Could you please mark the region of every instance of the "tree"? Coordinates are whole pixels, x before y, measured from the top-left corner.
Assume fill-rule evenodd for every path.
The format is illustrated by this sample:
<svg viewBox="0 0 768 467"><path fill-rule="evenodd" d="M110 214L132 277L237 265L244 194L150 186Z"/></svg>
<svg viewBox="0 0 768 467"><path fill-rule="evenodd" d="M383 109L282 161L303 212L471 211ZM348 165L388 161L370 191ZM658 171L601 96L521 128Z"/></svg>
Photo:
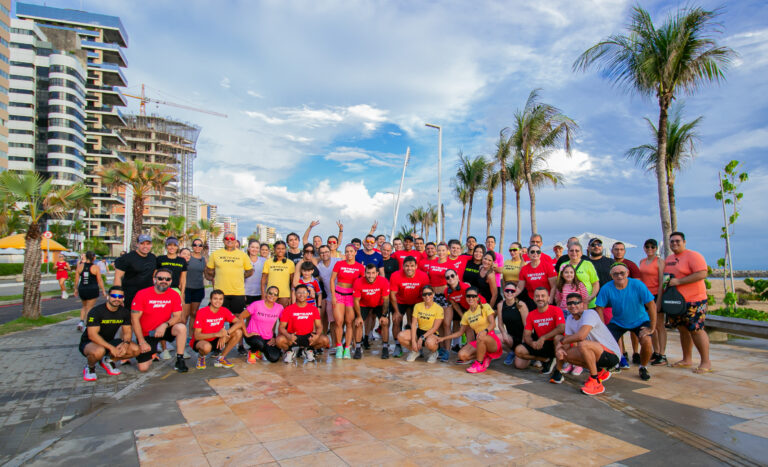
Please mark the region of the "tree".
<svg viewBox="0 0 768 467"><path fill-rule="evenodd" d="M682 114L685 107L681 104L670 109L671 117L668 121L667 136L666 165L667 187L668 192L671 227L671 231L677 231L677 218L674 186L676 174L694 158L697 150L696 146L700 139L696 129L703 117L699 117L689 123L682 122ZM629 159L634 160L638 166L650 172L654 172L658 161L658 153L656 141L632 148L626 152L625 156ZM656 126L650 119L646 118L647 123L655 140L658 133Z"/></svg>
<svg viewBox="0 0 768 467"><path fill-rule="evenodd" d="M633 9L627 34L614 34L592 46L580 55L573 65L574 70L585 70L595 64L604 76L627 91L649 97L655 96L658 102L659 110L657 129L657 163L655 167L661 224L664 239L668 239L672 230L667 178L668 111L673 100L680 94L692 94L706 83L718 82L724 79L727 67L736 54L732 49L717 44L713 36L721 31L720 24L714 21L721 12L707 10L697 7L682 7L669 17L657 28L646 10L636 5ZM665 256L670 252L668 242L664 242Z"/></svg>
<svg viewBox="0 0 768 467"><path fill-rule="evenodd" d="M530 201L531 233L537 233L535 189L537 185L533 180L534 167L536 162L546 165L546 160L553 152L557 148L562 144L568 157L571 153L571 147L570 142L578 126L572 119L566 116L556 107L539 101L538 89L534 89L530 94L523 109L515 112L512 139L514 149L522 160L522 170L528 190Z"/></svg>
<svg viewBox="0 0 768 467"><path fill-rule="evenodd" d="M460 150L458 154L459 159L456 176L457 182L466 188L468 195L467 226L466 232L467 236L471 235L471 219L474 196L477 191L482 189L487 162L483 156L477 156L474 158L465 157Z"/></svg>
<svg viewBox="0 0 768 467"><path fill-rule="evenodd" d="M516 153L514 158L507 167L507 171L508 179L512 185L515 192L517 227L517 242L521 242L521 221L520 194L526 182L525 176L522 169L522 158ZM536 188L546 184L552 184L554 188L564 183L565 177L561 174L543 167L545 161L538 159L533 161L533 170L531 178Z"/></svg>
<svg viewBox="0 0 768 467"><path fill-rule="evenodd" d="M501 207L500 233L499 244L503 249L505 233L506 210L507 198L506 187L509 180L509 173L508 168L513 152L514 146L514 142L512 138L506 136L509 132L509 128L505 128L500 131L498 140L496 146L496 152L494 156L494 167L497 171L498 179L498 183L501 187L502 200ZM490 217L488 218L487 235L490 235ZM489 198L492 203L492 197L489 193ZM486 216L490 216L489 211Z"/></svg>
<svg viewBox="0 0 768 467"><path fill-rule="evenodd" d="M429 203L427 207L424 211L424 221L425 231L428 238L429 230L433 225L435 228L435 234L436 242L439 238L437 224L438 216L438 212L437 207Z"/></svg>
<svg viewBox="0 0 768 467"><path fill-rule="evenodd" d="M424 227L423 223L425 214L423 208L419 207L415 208L409 213L407 215L408 222L412 225L414 233L416 232L417 226L421 225L421 236L424 236Z"/></svg>
<svg viewBox="0 0 768 467"><path fill-rule="evenodd" d="M96 255L100 256L104 256L108 255L110 250L108 245L104 242L103 238L95 237L84 240L84 250L89 251L93 251Z"/></svg>
<svg viewBox="0 0 768 467"><path fill-rule="evenodd" d="M401 227L400 231L396 234L396 238L400 238L402 239L406 237L407 236L413 236L416 232L414 227L401 226Z"/></svg>
<svg viewBox="0 0 768 467"><path fill-rule="evenodd" d="M204 249L208 251L209 245L209 239L213 237L214 238L221 234L222 227L220 225L216 224L214 220L199 219L196 225L195 234L193 235L198 235L203 238L204 244Z"/></svg>
<svg viewBox="0 0 768 467"><path fill-rule="evenodd" d="M41 314L40 304L41 256L41 221L46 218L62 218L79 198L89 196L89 190L79 183L59 188L35 172L18 173L7 171L0 174L0 193L9 198L11 207L18 212L23 223L22 228L25 232L25 246L23 272L24 283L22 317L38 320Z"/></svg>
<svg viewBox="0 0 768 467"><path fill-rule="evenodd" d="M461 239L463 238L463 234L465 219L466 210L468 201L468 192L465 186L464 186L456 179L454 179L454 194L457 198L462 204L462 210L460 232L459 230L458 238Z"/></svg>
<svg viewBox="0 0 768 467"><path fill-rule="evenodd" d="M13 196L6 192L0 190L0 238L6 237L23 229L24 223L19 212L14 207L16 202Z"/></svg>
<svg viewBox="0 0 768 467"><path fill-rule="evenodd" d="M487 193L486 202L486 238L491 235L490 229L492 224L492 211L494 203L494 195L495 189L499 186L501 178L500 171L496 171L493 165L489 164L486 168L485 179L485 186L484 188Z"/></svg>
<svg viewBox="0 0 768 467"><path fill-rule="evenodd" d="M81 221L77 218L80 216L81 211L88 211L92 206L92 198L89 196L76 200L72 208L73 209L68 237L71 241L71 244L68 240L67 245L72 249L76 249L77 243L77 239L75 235L79 236L80 233L87 233ZM80 230L75 231L76 228L80 228Z"/></svg>
<svg viewBox="0 0 768 467"><path fill-rule="evenodd" d="M125 185L132 186L133 192L131 249L135 248L138 235L142 234L143 226L144 204L151 191L163 193L166 187L176 176L176 171L172 167L160 164L147 163L140 160L125 162L118 162L107 168L102 168L99 172L102 178L102 183L111 190L116 191Z"/></svg>
<svg viewBox="0 0 768 467"><path fill-rule="evenodd" d="M739 191L740 185L749 180L747 171L741 172L743 168L738 160L732 160L724 167L724 173L718 172L720 190L715 193L715 198L722 203L723 217L724 224L721 236L726 242L725 257L718 259L717 265L724 268L723 274L724 288L726 275L730 275L731 292L726 292L724 302L728 308L735 309L737 295L734 284L731 243L730 239L734 233L734 225L740 214L739 205L743 197L743 193ZM727 214L726 205L731 206L731 215Z"/></svg>

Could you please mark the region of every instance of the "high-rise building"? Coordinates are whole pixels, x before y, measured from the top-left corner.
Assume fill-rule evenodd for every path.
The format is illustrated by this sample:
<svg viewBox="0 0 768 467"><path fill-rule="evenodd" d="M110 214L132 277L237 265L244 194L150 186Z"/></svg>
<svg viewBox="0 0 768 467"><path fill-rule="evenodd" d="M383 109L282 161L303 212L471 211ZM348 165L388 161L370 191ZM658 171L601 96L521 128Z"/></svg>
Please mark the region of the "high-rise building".
<svg viewBox="0 0 768 467"><path fill-rule="evenodd" d="M21 3L16 3L16 18L36 23L49 36L51 31L73 31L76 35L79 47L85 51L87 56L85 137L86 184L91 188L93 205L86 218L89 228L89 237L100 237L110 247L112 255L117 255L123 247L124 198L104 188L97 169L125 159L114 147L128 144L117 129L127 124L118 108L127 104L119 88L128 85L121 69L127 65L122 49L128 46L128 35L119 17L67 9Z"/></svg>
<svg viewBox="0 0 768 467"><path fill-rule="evenodd" d="M11 51L9 85L9 169L16 171L37 171L57 185L64 186L85 181L85 139L86 53L77 48L76 35L73 31L50 30L29 21L13 19L11 23Z"/></svg>
<svg viewBox="0 0 768 467"><path fill-rule="evenodd" d="M276 241L277 237L276 230L274 227L270 227L263 224L256 224L256 234L259 241L263 243L266 242L272 244Z"/></svg>
<svg viewBox="0 0 768 467"><path fill-rule="evenodd" d="M0 173L8 168L8 145L9 129L8 125L9 117L8 107L9 99L9 85L10 51L9 47L10 37L10 16L11 0L0 0Z"/></svg>
<svg viewBox="0 0 768 467"><path fill-rule="evenodd" d="M223 238L225 233L230 232L234 234L237 239L238 233L238 220L236 217L228 216L221 216L216 218L215 225L220 228L220 233L209 240L209 244L210 252L224 247Z"/></svg>

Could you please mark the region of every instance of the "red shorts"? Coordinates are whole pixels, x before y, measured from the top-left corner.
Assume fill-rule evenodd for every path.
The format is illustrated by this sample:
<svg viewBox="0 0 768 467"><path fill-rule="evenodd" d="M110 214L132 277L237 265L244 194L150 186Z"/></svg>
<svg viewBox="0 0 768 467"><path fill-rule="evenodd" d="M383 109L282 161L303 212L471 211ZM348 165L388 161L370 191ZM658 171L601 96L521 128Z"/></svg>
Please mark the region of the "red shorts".
<svg viewBox="0 0 768 467"><path fill-rule="evenodd" d="M56 274L56 280L63 279L67 279L68 277L68 272L64 270L65 271L57 271Z"/></svg>
<svg viewBox="0 0 768 467"><path fill-rule="evenodd" d="M498 336L493 331L488 332L488 336L492 337L495 341L497 345L497 352L487 352L487 356L492 359L496 359L501 357L503 353L502 345L500 340ZM477 347L477 341L470 341L470 345L475 348Z"/></svg>

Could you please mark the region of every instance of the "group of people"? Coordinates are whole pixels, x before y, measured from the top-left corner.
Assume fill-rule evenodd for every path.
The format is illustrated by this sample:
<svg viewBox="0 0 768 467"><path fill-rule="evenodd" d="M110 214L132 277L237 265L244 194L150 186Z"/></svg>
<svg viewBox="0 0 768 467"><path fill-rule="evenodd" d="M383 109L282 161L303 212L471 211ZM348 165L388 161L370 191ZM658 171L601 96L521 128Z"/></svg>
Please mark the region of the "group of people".
<svg viewBox="0 0 768 467"><path fill-rule="evenodd" d="M176 238L166 239L166 254L155 258L150 236L140 234L136 249L115 261L115 280L106 303L89 310L80 347L88 362L83 371L85 380L94 380L97 363L109 374L120 373L115 362L135 357L140 371L146 371L155 358L171 358L165 343L175 342L176 371L187 372L188 347L197 354L197 369L204 369L212 356L214 366L232 367L228 357L235 348L250 364L261 360L314 361L319 353L326 352L337 359L360 359L375 338L381 340L380 359L406 355L406 361L449 362L452 351L470 373L482 373L507 350L504 363L522 370L533 363L555 383L562 383L565 374L590 373L581 391L587 394L600 394L611 370L637 364L640 379L650 380L649 365L666 365L666 322L680 330L683 358L670 366L693 367L693 345L702 357L694 372L712 371L704 325L707 299L704 279L708 268L701 254L687 249L683 232L673 232L668 240L673 253L664 260L657 255L658 243L651 238L644 243L645 257L637 264L626 258L624 244L614 243L608 258L599 237L589 240L586 256L578 239L572 236L565 247L556 243L552 257L542 251L543 238L534 233L527 247L513 241L506 260L492 235L481 245L474 236L436 244L409 236L388 242L384 235L375 236L376 223L362 239L355 238L340 251L344 228L338 221L338 235L308 237L319 222L312 221L301 239L295 232L270 247L252 239L244 252L233 233L224 234L224 247L205 256L201 239L192 240L192 249L180 248ZM670 288L684 299L684 310L666 318L662 299ZM213 283L208 306L201 308L207 279ZM632 357L624 348L623 334L631 334Z"/></svg>

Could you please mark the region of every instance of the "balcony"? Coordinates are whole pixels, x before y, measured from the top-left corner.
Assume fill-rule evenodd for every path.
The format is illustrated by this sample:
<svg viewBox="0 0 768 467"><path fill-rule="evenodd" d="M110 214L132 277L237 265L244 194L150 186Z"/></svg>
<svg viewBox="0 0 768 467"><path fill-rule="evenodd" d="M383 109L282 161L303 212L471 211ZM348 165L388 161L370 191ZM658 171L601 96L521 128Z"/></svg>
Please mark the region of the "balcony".
<svg viewBox="0 0 768 467"><path fill-rule="evenodd" d="M89 91L88 96L98 93L102 95L102 102L107 105L119 106L123 107L127 106L127 102L119 88L111 86L104 86L87 83L85 88Z"/></svg>
<svg viewBox="0 0 768 467"><path fill-rule="evenodd" d="M103 43L94 41L85 40L81 41L82 48L87 49L99 50L102 51L104 61L110 63L123 67L127 67L127 60L123 54L122 49L119 45L111 43Z"/></svg>
<svg viewBox="0 0 768 467"><path fill-rule="evenodd" d="M97 106L88 104L85 108L86 112L97 114L101 115L103 124L125 126L126 122L122 114L119 109L110 105Z"/></svg>
<svg viewBox="0 0 768 467"><path fill-rule="evenodd" d="M85 134L88 136L100 136L102 143L108 146L124 145L128 144L126 142L117 130L106 128L95 128L89 125L86 129Z"/></svg>
<svg viewBox="0 0 768 467"><path fill-rule="evenodd" d="M102 72L102 80L106 85L123 87L127 86L127 81L119 66L109 63L102 63L98 64L94 63L89 63L87 67L90 70Z"/></svg>
<svg viewBox="0 0 768 467"><path fill-rule="evenodd" d="M92 192L91 197L94 201L98 200L116 202L120 204L124 204L124 198L116 193Z"/></svg>

